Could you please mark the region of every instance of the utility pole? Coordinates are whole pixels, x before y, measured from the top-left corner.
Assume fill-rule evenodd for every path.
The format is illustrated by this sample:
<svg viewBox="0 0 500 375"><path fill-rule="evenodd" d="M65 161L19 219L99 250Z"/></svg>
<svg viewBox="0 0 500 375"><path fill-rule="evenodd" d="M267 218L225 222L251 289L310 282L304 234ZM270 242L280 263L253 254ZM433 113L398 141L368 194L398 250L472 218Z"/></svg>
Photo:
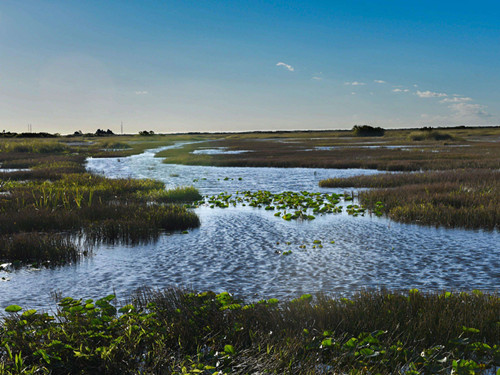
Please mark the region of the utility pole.
<svg viewBox="0 0 500 375"><path fill-rule="evenodd" d="M123 136L123 121L121 121L121 133Z"/></svg>

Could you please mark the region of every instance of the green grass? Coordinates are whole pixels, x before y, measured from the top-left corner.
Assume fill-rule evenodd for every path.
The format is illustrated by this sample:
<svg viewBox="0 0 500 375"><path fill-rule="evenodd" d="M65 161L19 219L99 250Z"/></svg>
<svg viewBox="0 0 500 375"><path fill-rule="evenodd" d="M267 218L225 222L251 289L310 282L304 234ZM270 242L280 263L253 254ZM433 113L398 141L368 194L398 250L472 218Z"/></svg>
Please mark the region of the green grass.
<svg viewBox="0 0 500 375"><path fill-rule="evenodd" d="M171 189L158 189L149 191L145 193L140 192L139 197L148 201L160 202L165 203L189 203L201 200L202 196L196 188L192 186L186 187L179 187Z"/></svg>
<svg viewBox="0 0 500 375"><path fill-rule="evenodd" d="M189 293L176 290L158 291L145 290L126 305L115 306L113 294L96 301L68 298L60 299L55 315L22 308L16 305L9 306L0 327L0 374L35 373L67 374L77 373L133 374L137 373L196 374L236 374L261 373L318 374L331 373L362 374L477 373L500 365L500 324L499 319L500 297L475 291L471 293L422 293L412 289L409 293L380 291L359 293L350 298L304 295L297 299L281 302L273 298L251 303L240 300L227 293Z"/></svg>

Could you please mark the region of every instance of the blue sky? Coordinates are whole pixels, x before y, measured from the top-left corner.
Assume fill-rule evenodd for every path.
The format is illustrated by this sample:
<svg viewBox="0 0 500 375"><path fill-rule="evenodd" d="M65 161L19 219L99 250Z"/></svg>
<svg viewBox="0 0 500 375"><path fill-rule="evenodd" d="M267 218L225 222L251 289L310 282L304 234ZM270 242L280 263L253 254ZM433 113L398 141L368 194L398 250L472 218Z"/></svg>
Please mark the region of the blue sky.
<svg viewBox="0 0 500 375"><path fill-rule="evenodd" d="M93 131L100 127L119 132L122 120L127 133L146 129L158 132L268 130L285 129L348 129L359 123L389 128L404 127L500 124L500 4L493 1L257 1L87 1L1 0L0 5L0 130L27 131L29 122L35 131L70 133L76 130Z"/></svg>

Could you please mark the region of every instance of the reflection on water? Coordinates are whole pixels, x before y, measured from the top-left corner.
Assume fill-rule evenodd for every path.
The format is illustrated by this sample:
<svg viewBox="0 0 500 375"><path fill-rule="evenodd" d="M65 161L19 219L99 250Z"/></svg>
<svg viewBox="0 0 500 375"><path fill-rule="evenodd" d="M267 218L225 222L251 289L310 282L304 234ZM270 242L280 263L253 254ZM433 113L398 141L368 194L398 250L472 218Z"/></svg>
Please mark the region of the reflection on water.
<svg viewBox="0 0 500 375"><path fill-rule="evenodd" d="M249 150L230 150L229 151L227 147L218 147L214 148L203 148L197 149L191 152L193 154L216 155L225 154L240 154L249 152L253 152Z"/></svg>
<svg viewBox="0 0 500 375"><path fill-rule="evenodd" d="M439 290L471 289L498 290L500 286L500 233L493 232L440 229L400 224L378 217L354 217L343 214L319 216L312 222L288 222L263 209L244 207L217 209L202 207L195 209L201 220L201 227L186 234L175 233L163 236L154 244L135 246L101 246L92 257L74 265L52 269L33 270L23 269L7 275L12 280L0 284L0 308L12 303L35 308L51 306L50 291L55 290L72 297L97 298L115 291L122 299L141 286L159 287L180 286L199 290L230 291L249 298L274 297L283 298L322 291L348 293L365 288L373 288ZM126 158L89 159L88 169L114 177L156 178L164 181L168 187L193 184L205 194L263 189L273 191L333 191L318 188L318 181L323 178L378 172L357 170L249 168L231 168L167 165L154 158L153 151ZM320 240L324 248L313 248L313 240ZM281 255L288 250L293 252L289 255Z"/></svg>

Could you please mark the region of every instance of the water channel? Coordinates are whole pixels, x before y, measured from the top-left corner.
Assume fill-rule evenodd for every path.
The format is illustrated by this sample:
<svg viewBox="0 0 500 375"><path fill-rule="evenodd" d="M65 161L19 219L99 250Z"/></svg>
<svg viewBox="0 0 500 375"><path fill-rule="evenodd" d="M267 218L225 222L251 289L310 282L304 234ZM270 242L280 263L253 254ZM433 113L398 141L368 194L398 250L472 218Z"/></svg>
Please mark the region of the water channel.
<svg viewBox="0 0 500 375"><path fill-rule="evenodd" d="M195 209L201 220L201 226L184 234L177 232L164 235L157 242L139 246L103 245L96 248L93 255L75 264L54 268L35 269L23 268L7 274L9 281L0 283L0 308L15 303L27 308L49 308L54 305L51 291L77 298L99 298L114 292L122 301L138 288L145 286L157 288L181 287L199 290L229 291L253 301L262 297L293 298L305 293L323 292L348 294L359 290L372 288L438 290L473 290L499 291L500 287L500 233L477 230L446 229L394 223L387 219L368 215L355 217L343 213L318 216L314 221L286 221L263 209L239 206L222 209L203 206ZM318 182L323 178L378 173L372 170L338 170L334 169L213 167L169 165L154 157L158 149L130 157L89 159L86 165L89 171L111 177L153 178L165 182L167 188L194 185L205 195L249 190L333 192L342 194L343 190L318 188ZM324 248L313 248L313 240L320 240ZM291 255L282 254L291 249Z"/></svg>

